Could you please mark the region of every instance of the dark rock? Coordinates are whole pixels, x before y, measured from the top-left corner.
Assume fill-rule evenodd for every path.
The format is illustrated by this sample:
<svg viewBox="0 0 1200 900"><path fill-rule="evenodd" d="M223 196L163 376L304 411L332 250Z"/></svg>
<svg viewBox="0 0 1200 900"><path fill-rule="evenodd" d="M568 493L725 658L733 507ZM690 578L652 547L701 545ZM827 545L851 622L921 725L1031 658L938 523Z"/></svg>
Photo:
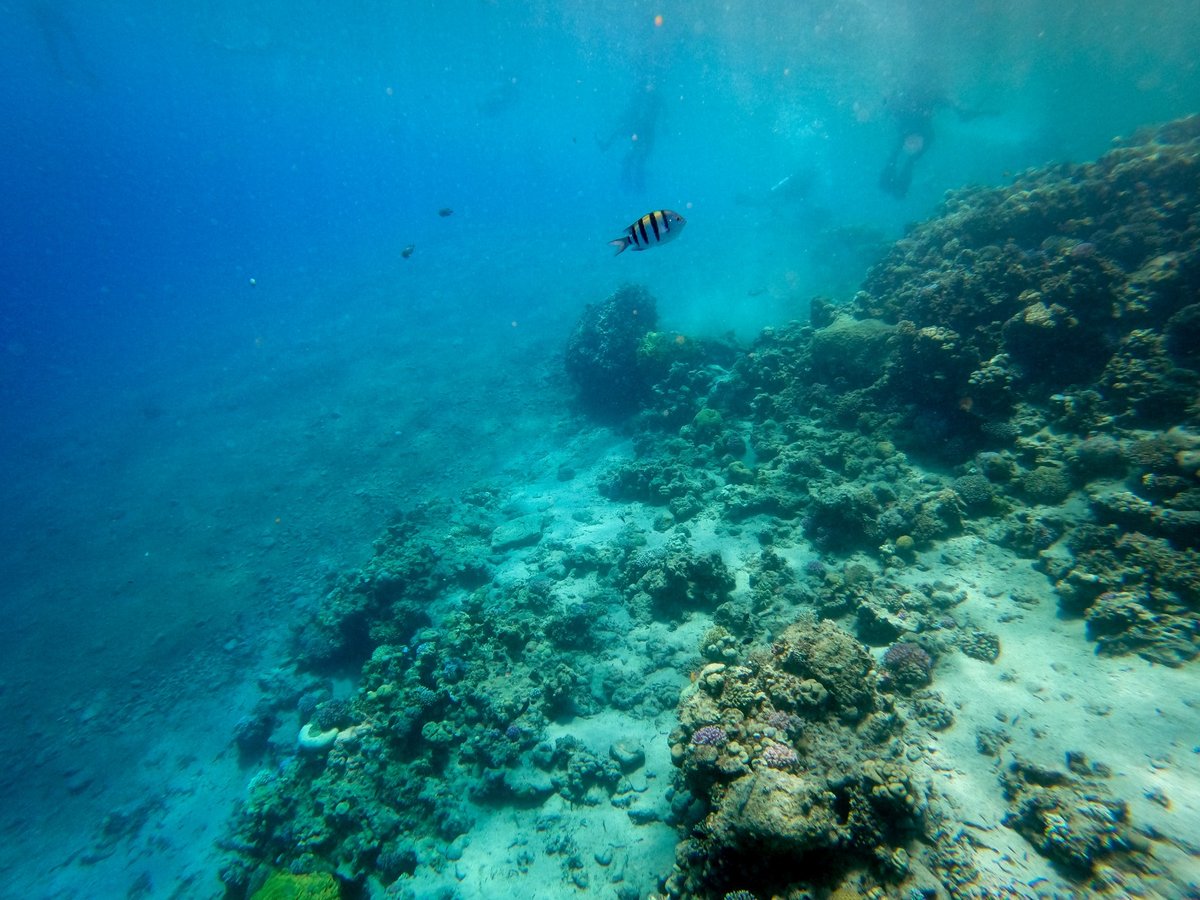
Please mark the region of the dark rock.
<svg viewBox="0 0 1200 900"><path fill-rule="evenodd" d="M587 307L568 340L565 359L566 371L577 388L582 405L595 413L611 416L624 416L636 411L649 392L649 382L639 364L638 353L639 343L647 333L653 331L657 321L656 305L653 297L640 286L626 285L601 303Z"/></svg>

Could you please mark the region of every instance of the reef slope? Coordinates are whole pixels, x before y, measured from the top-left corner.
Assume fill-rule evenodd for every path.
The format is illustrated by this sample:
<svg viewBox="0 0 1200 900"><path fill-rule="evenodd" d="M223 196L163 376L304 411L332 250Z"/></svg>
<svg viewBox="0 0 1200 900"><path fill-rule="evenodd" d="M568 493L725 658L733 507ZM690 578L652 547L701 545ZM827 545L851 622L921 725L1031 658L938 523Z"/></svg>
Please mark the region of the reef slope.
<svg viewBox="0 0 1200 900"><path fill-rule="evenodd" d="M1188 119L1133 137L1094 163L1030 171L1005 188L963 190L893 247L850 302L815 301L811 321L764 331L748 349L634 328L620 314L638 289L626 288L589 312L572 342L570 373L588 409L618 364L630 441L573 418L574 440L549 442L521 480L500 480L398 517L365 567L344 573L297 632L294 659L269 680L248 720L271 737L244 749L259 768L228 837L227 893L248 897L278 871L335 874L347 896L569 896L587 891L623 898L1194 896L1197 890L1195 707L1200 610L1196 539L1200 523L1200 119Z"/></svg>

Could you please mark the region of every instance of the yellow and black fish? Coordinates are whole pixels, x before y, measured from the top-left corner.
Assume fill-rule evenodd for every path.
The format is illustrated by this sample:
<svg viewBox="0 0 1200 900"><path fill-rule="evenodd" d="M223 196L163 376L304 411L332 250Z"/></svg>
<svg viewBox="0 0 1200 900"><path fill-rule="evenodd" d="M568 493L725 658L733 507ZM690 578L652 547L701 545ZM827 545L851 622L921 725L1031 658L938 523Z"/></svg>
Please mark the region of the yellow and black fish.
<svg viewBox="0 0 1200 900"><path fill-rule="evenodd" d="M621 237L610 241L610 245L615 246L617 255L630 246L636 251L642 251L666 242L674 238L684 227L686 220L679 214L670 210L656 210L645 215L627 228Z"/></svg>

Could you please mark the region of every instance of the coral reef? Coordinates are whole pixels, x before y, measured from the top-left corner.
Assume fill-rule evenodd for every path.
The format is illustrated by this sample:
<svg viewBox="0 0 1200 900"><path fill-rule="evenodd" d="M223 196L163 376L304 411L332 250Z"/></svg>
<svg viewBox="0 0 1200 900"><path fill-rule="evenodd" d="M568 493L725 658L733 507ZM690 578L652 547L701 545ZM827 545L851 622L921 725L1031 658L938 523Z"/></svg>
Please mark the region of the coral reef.
<svg viewBox="0 0 1200 900"><path fill-rule="evenodd" d="M630 285L585 312L568 343L565 365L586 410L622 420L634 451L606 462L594 485L612 504L602 525L566 529L562 510L484 484L452 502L429 503L396 519L366 564L334 578L295 637L295 672L266 683L265 696L233 733L242 755L262 762L233 825L224 879L230 897L247 897L281 867L298 880L333 871L349 890L386 889L424 868L449 872L481 809L605 808L680 831L675 866L657 887L669 898L992 895L973 885L972 849L962 830L944 826L925 745L963 710L941 673L1001 660L1001 638L973 614L962 579L929 570L972 540L1033 560L1067 616L1083 617L1096 650L1180 667L1200 654L1200 308L1199 118L1127 140L1095 163L1027 171L1009 187L963 190L891 248L850 303L815 302L811 321L765 330L744 350L657 329L653 297ZM1002 765L1009 825L1085 894L1107 879L1156 871L1123 803L1104 792L1103 772L1073 757L1064 773L1012 758L1016 718L972 729L976 748ZM640 805L647 748L616 734L606 752L568 732L575 720L610 710L655 721L676 714L669 740L675 782L661 810ZM546 841L574 888L588 887L569 833ZM686 652L657 646L650 634L689 634ZM596 510L572 508L573 525L593 525ZM575 477L575 462L557 464L561 480Z"/></svg>
<svg viewBox="0 0 1200 900"><path fill-rule="evenodd" d="M680 786L702 798L704 812L678 850L675 870L665 883L670 897L721 897L734 890L757 896L788 895L838 884L848 868L868 867L882 884L899 884L909 875L908 851L925 833L927 790L911 772L898 736L903 724L873 687L873 660L862 646L831 622L800 621L787 628L770 647L752 652L739 664L713 663L705 666L679 705L680 726L671 736L673 758L679 768ZM868 716L871 724L855 728Z"/></svg>
<svg viewBox="0 0 1200 900"><path fill-rule="evenodd" d="M1183 311L1193 302L1200 231L1191 212L1200 181L1193 154L1200 137L1200 118L1192 118L1155 131L1139 134L1093 163L1033 170L1017 177L1011 187L964 190L951 194L939 216L912 229L871 272L852 309L855 316L896 324L899 330L881 391L928 406L969 402L971 415L985 419L1004 415L1019 398L1044 401L1048 395L1094 379L1104 386L1100 413L1115 420L1170 425L1194 402L1197 370L1185 367L1191 356L1182 348L1195 314Z"/></svg>
<svg viewBox="0 0 1200 900"><path fill-rule="evenodd" d="M264 704L251 713L244 716L236 723L234 730L234 739L240 757L243 761L258 757L268 748L270 736L276 724L276 715L269 705Z"/></svg>
<svg viewBox="0 0 1200 900"><path fill-rule="evenodd" d="M1005 817L1005 824L1021 833L1038 851L1082 879L1087 879L1100 864L1139 874L1152 874L1159 871L1150 853L1150 842L1132 829L1126 802L1109 797L1103 786L1104 768L1096 764L1089 766L1081 753L1068 753L1070 773L1038 766L1020 759L1013 760L1002 778L1004 793L1012 811Z"/></svg>
<svg viewBox="0 0 1200 900"><path fill-rule="evenodd" d="M902 642L891 645L884 654L881 665L888 682L904 693L916 689L930 684L933 662L928 652L918 645L910 642Z"/></svg>
<svg viewBox="0 0 1200 900"><path fill-rule="evenodd" d="M658 370L661 341L649 337L658 321L655 299L641 287L626 284L604 301L586 309L568 340L565 359L566 370L578 390L581 403L588 409L598 413L620 416L635 411L647 396L650 382L647 376Z"/></svg>
<svg viewBox="0 0 1200 900"><path fill-rule="evenodd" d="M363 661L378 641L403 642L428 621L424 604L443 587L460 579L480 563L468 561L472 548L481 553L483 547L466 544L456 556L462 561L455 563L438 558L431 545L419 537L419 516L412 516L389 527L387 536L376 544L376 555L369 564L358 571L345 574L324 599L315 618L304 624L297 636L298 652L308 667L327 668Z"/></svg>
<svg viewBox="0 0 1200 900"><path fill-rule="evenodd" d="M610 708L652 717L675 706L681 680L641 680L597 656L597 647L614 644L628 614L645 623L670 622L695 610L710 610L726 601L734 580L718 554L697 551L681 533L650 551L634 529L603 548L563 545L549 537L506 548L540 574L530 578L477 580L490 569L496 527L513 519L514 508L474 494L454 506L415 511L389 530L366 566L337 580L296 642L297 667L316 674L278 680L275 704L263 702L263 715L284 717L290 703L301 738L272 744L240 807L229 845L236 848L222 874L231 896L245 895L266 864L302 874L332 870L354 884L372 877L387 885L418 867L444 865L454 843L471 832L476 807L538 807L557 796L575 806L612 805L639 822L658 821L660 813L640 807L631 774L645 764L644 750L618 739L603 753L569 735L547 739L548 725ZM312 679L363 654L352 695L336 696ZM581 598L559 590L566 583L586 592Z"/></svg>
<svg viewBox="0 0 1200 900"><path fill-rule="evenodd" d="M824 381L840 382L848 387L864 387L873 383L882 373L882 361L886 356L886 346L895 328L875 319L858 319L842 315L814 333L812 348L812 361L814 373Z"/></svg>
<svg viewBox="0 0 1200 900"><path fill-rule="evenodd" d="M1134 652L1175 665L1200 653L1195 592L1170 573L1186 569L1200 534L1200 375L1191 339L1197 332L1200 231L1195 198L1200 195L1200 116L1135 135L1094 163L1031 170L1008 187L964 190L950 196L938 216L915 227L875 266L854 301L838 308L825 300L813 307L813 324L765 330L703 401L730 422L748 420L750 459L735 467L709 453L656 447L660 471L684 465L694 486L699 468L726 481L716 495L733 523L767 516L802 534L825 554L873 553L887 566L909 566L919 552L992 518L1010 548L1040 560L1070 612L1089 614L1089 634L1107 654ZM1078 517L1056 513L1084 497L1094 522L1115 524L1131 534L1127 543L1158 548L1121 563L1110 548L1105 559L1089 559L1073 539L1051 552ZM823 615L865 608L859 632L873 641L896 640L904 631L873 605L843 592L820 600ZM917 460L954 467L949 479L933 479ZM696 486L692 495L707 503L712 493Z"/></svg>
<svg viewBox="0 0 1200 900"><path fill-rule="evenodd" d="M699 555L692 551L685 538L679 536L656 552L642 551L631 555L622 567L626 595L632 611L637 614L659 618L675 618L688 609L699 607L714 607L722 601L735 584L718 552Z"/></svg>
<svg viewBox="0 0 1200 900"><path fill-rule="evenodd" d="M1179 550L1168 540L1135 531L1127 532L1116 524L1101 525L1085 524L1072 529L1064 541L1071 555L1043 554L1039 564L1052 580L1064 611L1086 617L1088 637L1096 641L1100 652L1112 654L1136 653L1154 662L1176 666L1196 658L1200 651L1200 554L1190 546Z"/></svg>

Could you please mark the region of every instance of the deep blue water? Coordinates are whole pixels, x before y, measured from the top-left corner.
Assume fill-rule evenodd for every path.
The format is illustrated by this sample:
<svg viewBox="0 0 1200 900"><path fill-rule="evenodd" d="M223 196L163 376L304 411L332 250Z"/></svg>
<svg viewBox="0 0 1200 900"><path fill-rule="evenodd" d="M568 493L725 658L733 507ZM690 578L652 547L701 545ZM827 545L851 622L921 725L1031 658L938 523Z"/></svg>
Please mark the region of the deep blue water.
<svg viewBox="0 0 1200 900"><path fill-rule="evenodd" d="M880 243L932 212L945 191L969 183L998 183L1029 165L1097 157L1114 136L1200 108L1200 31L1192 2L679 2L220 2L192 5L17 0L0 4L0 260L0 448L7 477L3 544L9 580L3 702L46 733L70 695L127 682L129 668L189 644L176 633L203 615L227 623L271 593L288 594L288 575L355 555L384 521L395 490L370 509L348 498L398 460L384 435L452 423L456 390L479 396L520 368L551 365L580 309L634 279L657 294L665 326L695 333L747 335L803 314L811 295L852 293ZM880 173L896 138L895 95L933 92L932 138L902 199L880 190ZM673 246L613 258L607 242L644 211L672 207L690 220ZM627 171L629 109L650 93L653 147ZM443 460L447 489L488 467L482 458ZM296 522L290 557L269 532L274 520ZM142 556L167 561L135 580L121 560ZM804 188L790 195L770 191L789 175ZM451 454L487 453L474 435ZM364 431L330 437L340 420ZM37 690L50 708L30 713Z"/></svg>

